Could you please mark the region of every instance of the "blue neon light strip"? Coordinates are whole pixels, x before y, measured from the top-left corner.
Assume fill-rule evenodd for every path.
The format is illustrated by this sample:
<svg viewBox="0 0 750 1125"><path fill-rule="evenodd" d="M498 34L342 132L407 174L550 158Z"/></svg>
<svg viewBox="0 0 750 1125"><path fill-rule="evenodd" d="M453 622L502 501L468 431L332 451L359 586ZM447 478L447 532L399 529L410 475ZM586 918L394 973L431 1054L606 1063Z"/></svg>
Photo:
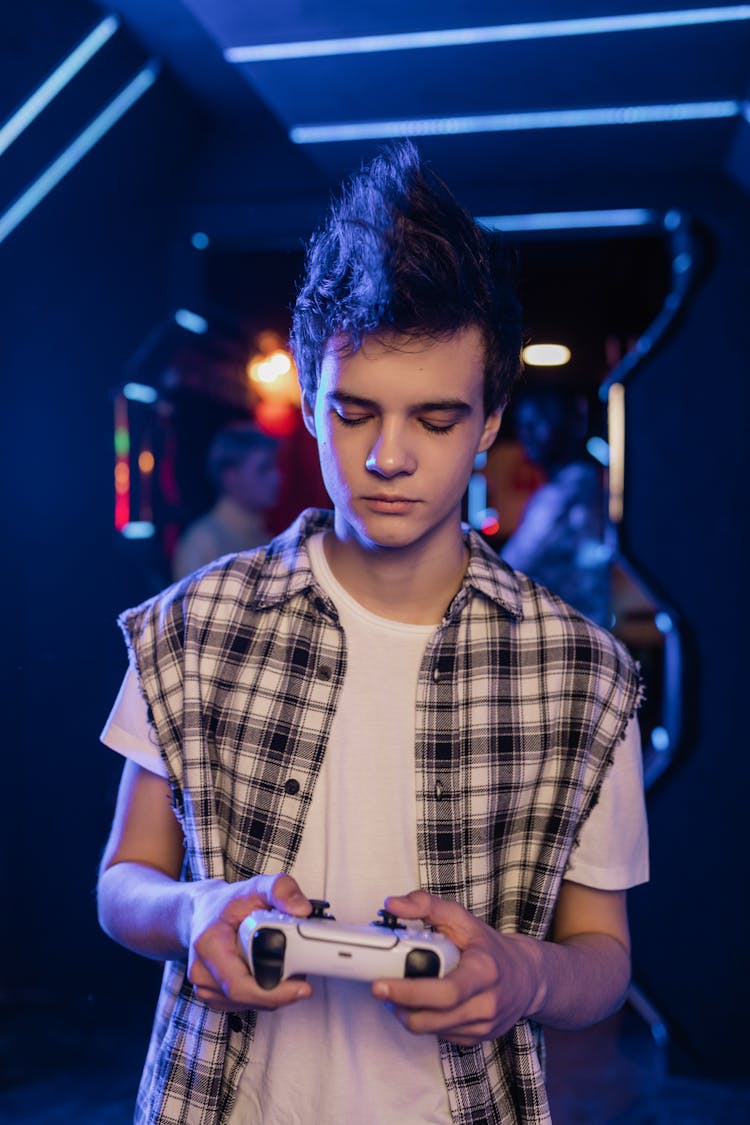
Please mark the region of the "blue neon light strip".
<svg viewBox="0 0 750 1125"><path fill-rule="evenodd" d="M609 445L604 439L597 435L593 435L586 443L586 447L590 455L596 459L601 464L606 467L609 465Z"/></svg>
<svg viewBox="0 0 750 1125"><path fill-rule="evenodd" d="M627 32L743 21L750 19L750 5L730 6L522 23L505 25L437 30L231 47L223 52L228 62L247 63L431 48L469 46L480 44Z"/></svg>
<svg viewBox="0 0 750 1125"><path fill-rule="evenodd" d="M500 132L672 122L733 117L742 114L742 105L737 100L614 107L601 107L399 120L325 124L291 127L289 137L296 144L310 144L424 136L441 136L488 132Z"/></svg>
<svg viewBox="0 0 750 1125"><path fill-rule="evenodd" d="M120 22L116 16L109 16L100 23L58 66L55 70L8 120L0 129L0 156L4 153L13 142L38 116L99 50L105 45L118 29Z"/></svg>
<svg viewBox="0 0 750 1125"><path fill-rule="evenodd" d="M477 222L489 229L507 232L523 232L557 230L640 227L655 224L658 219L656 212L641 208L586 211L545 212L477 217Z"/></svg>
<svg viewBox="0 0 750 1125"><path fill-rule="evenodd" d="M132 382L127 382L122 389L122 393L125 398L131 401L149 404L156 402L158 399L158 394L157 389L149 385Z"/></svg>
<svg viewBox="0 0 750 1125"><path fill-rule="evenodd" d="M156 530L154 523L149 521L130 521L122 529L122 535L128 539L144 539L154 537Z"/></svg>
<svg viewBox="0 0 750 1125"><path fill-rule="evenodd" d="M185 308L181 308L175 311L174 316L175 322L186 330L196 334L205 334L208 329L208 323L205 318Z"/></svg>
<svg viewBox="0 0 750 1125"><path fill-rule="evenodd" d="M0 244L4 240L60 182L129 109L155 82L160 68L158 63L153 62L146 65L115 98L52 163L0 217Z"/></svg>

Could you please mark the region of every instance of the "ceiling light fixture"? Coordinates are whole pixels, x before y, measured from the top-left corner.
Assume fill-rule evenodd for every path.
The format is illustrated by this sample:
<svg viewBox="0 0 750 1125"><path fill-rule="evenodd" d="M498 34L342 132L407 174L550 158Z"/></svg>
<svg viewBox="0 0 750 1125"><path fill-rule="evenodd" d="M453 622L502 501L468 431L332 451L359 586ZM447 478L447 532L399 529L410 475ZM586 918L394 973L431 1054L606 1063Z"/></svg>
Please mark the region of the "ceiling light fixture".
<svg viewBox="0 0 750 1125"><path fill-rule="evenodd" d="M8 236L61 181L72 169L155 82L160 69L158 61L146 65L131 81L22 194L0 217L0 244L4 241Z"/></svg>
<svg viewBox="0 0 750 1125"><path fill-rule="evenodd" d="M230 47L224 51L225 60L234 63L252 63L318 57L449 47L637 31L744 21L750 19L750 4L721 7L639 13L489 26L436 30Z"/></svg>
<svg viewBox="0 0 750 1125"><path fill-rule="evenodd" d="M524 363L529 366L540 366L544 367L563 366L571 360L571 351L567 346L553 343L540 343L525 346L522 350L521 357Z"/></svg>
<svg viewBox="0 0 750 1125"><path fill-rule="evenodd" d="M622 209L530 213L478 217L476 221L488 229L504 232L525 232L559 230L579 230L641 227L655 225L658 221L657 213L651 210L642 208L624 208Z"/></svg>
<svg viewBox="0 0 750 1125"><path fill-rule="evenodd" d="M290 140L296 144L313 144L409 137L444 136L490 132L500 132L677 122L735 117L742 113L742 104L735 100L610 107L600 107L444 117L293 126L289 131Z"/></svg>
<svg viewBox="0 0 750 1125"><path fill-rule="evenodd" d="M27 100L18 109L0 129L0 155L2 155L18 136L27 128L97 52L102 48L115 33L120 25L119 19L115 16L109 16L98 24L89 34L58 66Z"/></svg>

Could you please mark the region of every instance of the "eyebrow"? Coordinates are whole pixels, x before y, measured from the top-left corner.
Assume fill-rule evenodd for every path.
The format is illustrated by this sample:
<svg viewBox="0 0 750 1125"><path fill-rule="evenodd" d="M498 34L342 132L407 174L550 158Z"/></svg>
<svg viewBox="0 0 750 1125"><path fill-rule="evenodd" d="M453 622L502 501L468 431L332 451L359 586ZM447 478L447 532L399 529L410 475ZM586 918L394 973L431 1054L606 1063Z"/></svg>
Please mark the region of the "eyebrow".
<svg viewBox="0 0 750 1125"><path fill-rule="evenodd" d="M460 399L442 399L413 404L412 413L450 412L465 415L471 412L470 404ZM340 390L332 390L325 395L328 402L359 407L372 410L380 410L379 406L375 401Z"/></svg>

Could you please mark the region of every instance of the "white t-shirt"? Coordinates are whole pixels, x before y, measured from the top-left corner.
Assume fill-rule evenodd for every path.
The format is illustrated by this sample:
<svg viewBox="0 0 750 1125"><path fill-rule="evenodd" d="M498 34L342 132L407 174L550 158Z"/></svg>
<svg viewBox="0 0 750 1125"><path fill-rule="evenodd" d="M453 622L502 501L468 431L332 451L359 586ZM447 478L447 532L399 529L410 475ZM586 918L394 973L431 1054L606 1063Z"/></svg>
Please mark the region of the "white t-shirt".
<svg viewBox="0 0 750 1125"><path fill-rule="evenodd" d="M437 627L399 623L373 615L350 596L330 573L319 534L308 541L313 574L336 606L347 640L347 671L320 776L317 780L300 849L291 871L308 897L327 899L341 921L371 922L386 895L406 892L419 886L414 765L414 713L418 674L425 647ZM409 1125L450 1125L451 1120L436 1036L411 1036L371 994L368 984L312 977L313 998L274 1013L259 1012L254 1043L230 1121L232 1125L293 1125L318 1119L332 1125L377 1125L409 1110ZM603 889L623 889L648 878L641 758L637 724L633 721L604 783L599 802L586 823L566 878ZM156 773L166 775L133 669L129 671L101 739L109 746Z"/></svg>

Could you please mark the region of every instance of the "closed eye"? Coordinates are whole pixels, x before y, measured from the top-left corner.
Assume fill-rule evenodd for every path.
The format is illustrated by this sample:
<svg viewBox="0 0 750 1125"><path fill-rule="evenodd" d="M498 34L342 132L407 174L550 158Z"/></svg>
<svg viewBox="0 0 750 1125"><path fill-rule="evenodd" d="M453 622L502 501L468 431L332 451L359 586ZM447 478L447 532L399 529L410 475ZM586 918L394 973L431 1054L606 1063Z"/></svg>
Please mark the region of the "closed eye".
<svg viewBox="0 0 750 1125"><path fill-rule="evenodd" d="M344 414L337 410L334 410L335 417L342 423L347 426L358 426L369 420L372 416L370 414L354 415L350 415Z"/></svg>
<svg viewBox="0 0 750 1125"><path fill-rule="evenodd" d="M454 421L442 424L438 424L431 422L426 419L420 419L422 425L427 432L438 434L446 434L455 428L457 423Z"/></svg>

